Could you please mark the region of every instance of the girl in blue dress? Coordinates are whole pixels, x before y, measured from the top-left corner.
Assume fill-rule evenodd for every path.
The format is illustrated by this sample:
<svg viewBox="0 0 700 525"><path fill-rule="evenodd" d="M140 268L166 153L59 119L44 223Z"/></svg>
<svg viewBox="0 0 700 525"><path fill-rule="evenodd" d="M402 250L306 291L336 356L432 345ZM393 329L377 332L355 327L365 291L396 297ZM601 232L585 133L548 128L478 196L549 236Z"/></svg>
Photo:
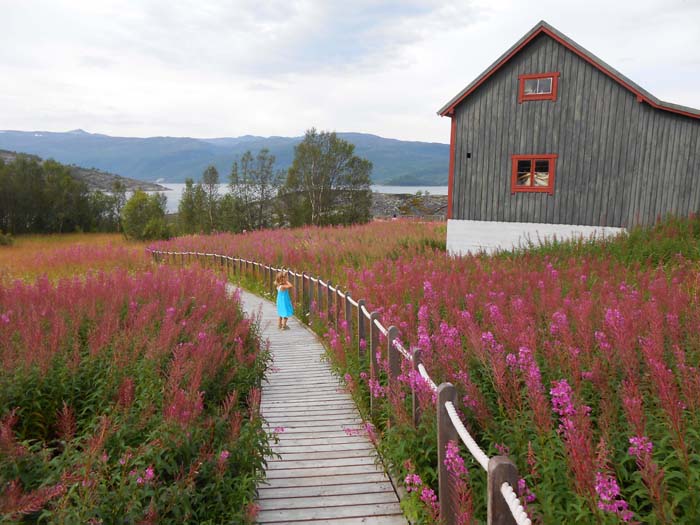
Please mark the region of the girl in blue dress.
<svg viewBox="0 0 700 525"><path fill-rule="evenodd" d="M287 322L288 318L293 315L293 307L289 291L293 286L289 281L287 271L279 271L276 276L275 281L277 292L277 308L279 317L278 326L281 329L288 329Z"/></svg>

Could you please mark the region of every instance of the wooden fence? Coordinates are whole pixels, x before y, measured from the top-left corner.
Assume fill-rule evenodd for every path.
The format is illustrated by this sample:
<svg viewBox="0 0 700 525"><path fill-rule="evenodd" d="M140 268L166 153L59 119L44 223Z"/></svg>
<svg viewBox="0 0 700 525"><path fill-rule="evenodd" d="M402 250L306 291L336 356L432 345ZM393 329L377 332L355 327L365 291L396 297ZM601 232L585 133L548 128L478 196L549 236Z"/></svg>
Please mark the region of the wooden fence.
<svg viewBox="0 0 700 525"><path fill-rule="evenodd" d="M439 500L441 521L447 525L457 524L457 514L454 481L445 464L447 443L460 439L477 462L487 472L487 524L492 525L531 525L530 520L514 491L518 478L517 466L506 456L488 457L471 436L458 415L456 408L457 399L455 387L449 383L435 384L422 362L420 349L414 348L410 352L402 346L398 338L399 331L395 326L384 327L377 312L370 312L362 299L354 300L348 290L344 292L330 282L309 275L248 260L219 254L149 250L156 262L185 265L194 262L224 271L230 275L246 275L260 280L272 295L276 291L274 281L276 273L281 270L287 271L294 285L293 297L299 317L304 318L314 304L316 312L324 312L327 320L337 328L341 313L350 332L356 336L358 357L362 360L369 358L370 379L379 380L380 365L376 354L386 355L388 360L388 383L393 384L401 372L401 360L405 359L436 395ZM412 413L414 425L421 419L420 408L414 380L411 385L412 391ZM370 395L370 412L376 409L374 396ZM380 342L380 333L386 338L385 348Z"/></svg>

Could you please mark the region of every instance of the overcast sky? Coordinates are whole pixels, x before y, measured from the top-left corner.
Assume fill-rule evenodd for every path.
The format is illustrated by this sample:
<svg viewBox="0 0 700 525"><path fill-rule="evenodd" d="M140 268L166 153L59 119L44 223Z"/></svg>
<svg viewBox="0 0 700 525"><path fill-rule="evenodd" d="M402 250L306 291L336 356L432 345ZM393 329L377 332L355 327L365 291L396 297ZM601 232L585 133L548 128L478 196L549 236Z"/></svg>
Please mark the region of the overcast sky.
<svg viewBox="0 0 700 525"><path fill-rule="evenodd" d="M238 136L242 134L296 136L308 128L375 133L384 137L449 143L449 119L438 117L435 112L542 18L662 100L700 108L700 0L594 0L573 2L557 0L398 1L338 0L131 0L0 0L0 129L64 131L77 128L119 136Z"/></svg>

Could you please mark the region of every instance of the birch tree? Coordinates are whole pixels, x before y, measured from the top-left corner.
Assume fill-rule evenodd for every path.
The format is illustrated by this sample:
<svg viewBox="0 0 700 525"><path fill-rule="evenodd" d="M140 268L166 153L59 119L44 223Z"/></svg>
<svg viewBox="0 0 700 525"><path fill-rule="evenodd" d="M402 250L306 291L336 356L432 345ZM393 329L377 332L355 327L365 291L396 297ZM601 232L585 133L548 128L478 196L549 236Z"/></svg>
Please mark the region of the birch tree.
<svg viewBox="0 0 700 525"><path fill-rule="evenodd" d="M371 162L354 154L355 145L340 138L333 132L319 132L313 128L306 132L304 139L295 149L295 156L282 191L281 196L287 210L288 221L295 226L301 224L342 224L368 221L370 217L371 197L370 184Z"/></svg>

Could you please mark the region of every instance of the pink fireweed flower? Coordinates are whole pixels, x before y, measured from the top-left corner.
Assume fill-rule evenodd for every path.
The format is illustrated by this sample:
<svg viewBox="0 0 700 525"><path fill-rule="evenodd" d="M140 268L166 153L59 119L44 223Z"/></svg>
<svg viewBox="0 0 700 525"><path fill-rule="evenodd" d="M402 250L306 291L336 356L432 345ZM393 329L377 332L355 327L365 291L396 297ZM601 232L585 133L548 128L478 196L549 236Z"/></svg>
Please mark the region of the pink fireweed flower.
<svg viewBox="0 0 700 525"><path fill-rule="evenodd" d="M418 474L412 473L406 476L404 480L404 484L407 492L418 492L423 483L421 478Z"/></svg>
<svg viewBox="0 0 700 525"><path fill-rule="evenodd" d="M503 456L507 456L510 454L510 450L508 446L504 444L495 443L494 446L498 453Z"/></svg>
<svg viewBox="0 0 700 525"><path fill-rule="evenodd" d="M353 436L357 436L362 435L363 431L362 429L347 427L343 427L343 429L346 435L351 437Z"/></svg>
<svg viewBox="0 0 700 525"><path fill-rule="evenodd" d="M632 446L628 449L629 455L639 459L644 456L651 454L653 448L653 444L648 437L644 436L636 436L631 438L630 436L629 441Z"/></svg>
<svg viewBox="0 0 700 525"><path fill-rule="evenodd" d="M561 379L563 380L552 382L555 386L550 390L550 394L552 397L552 403L553 411L564 418L565 417L576 415L576 409L574 408L571 396L572 391L566 379Z"/></svg>
<svg viewBox="0 0 700 525"><path fill-rule="evenodd" d="M371 395L375 398L381 398L385 396L385 389L380 384L378 380L374 379L369 379L368 384Z"/></svg>
<svg viewBox="0 0 700 525"><path fill-rule="evenodd" d="M448 471L449 472L456 477L461 478L468 477L468 472L463 459L460 454L458 445L455 441L451 440L447 443L444 463Z"/></svg>
<svg viewBox="0 0 700 525"><path fill-rule="evenodd" d="M439 511L439 507L436 494L431 488L427 487L423 487L420 497L421 501L427 506L433 515L437 515Z"/></svg>
<svg viewBox="0 0 700 525"><path fill-rule="evenodd" d="M535 493L531 491L527 484L526 480L524 478L520 478L518 481L517 491L520 498L526 503L533 503L536 499Z"/></svg>
<svg viewBox="0 0 700 525"><path fill-rule="evenodd" d="M154 479L155 475L155 474L153 466L149 466L145 469L144 476L145 480L149 481Z"/></svg>
<svg viewBox="0 0 700 525"><path fill-rule="evenodd" d="M367 380L368 376L369 375L365 372L361 372L359 375L360 379L365 380Z"/></svg>
<svg viewBox="0 0 700 525"><path fill-rule="evenodd" d="M274 433L284 433L286 430L287 429L283 426L278 426L274 428Z"/></svg>
<svg viewBox="0 0 700 525"><path fill-rule="evenodd" d="M626 523L630 521L634 515L629 509L629 505L625 500L621 498L619 486L615 478L607 474L603 474L599 470L596 474L595 489L599 499L597 507L606 512L617 514L620 519Z"/></svg>
<svg viewBox="0 0 700 525"><path fill-rule="evenodd" d="M368 437L372 442L376 444L378 439L377 433L375 428L373 424L369 422L364 422L363 424L365 432L366 432Z"/></svg>

